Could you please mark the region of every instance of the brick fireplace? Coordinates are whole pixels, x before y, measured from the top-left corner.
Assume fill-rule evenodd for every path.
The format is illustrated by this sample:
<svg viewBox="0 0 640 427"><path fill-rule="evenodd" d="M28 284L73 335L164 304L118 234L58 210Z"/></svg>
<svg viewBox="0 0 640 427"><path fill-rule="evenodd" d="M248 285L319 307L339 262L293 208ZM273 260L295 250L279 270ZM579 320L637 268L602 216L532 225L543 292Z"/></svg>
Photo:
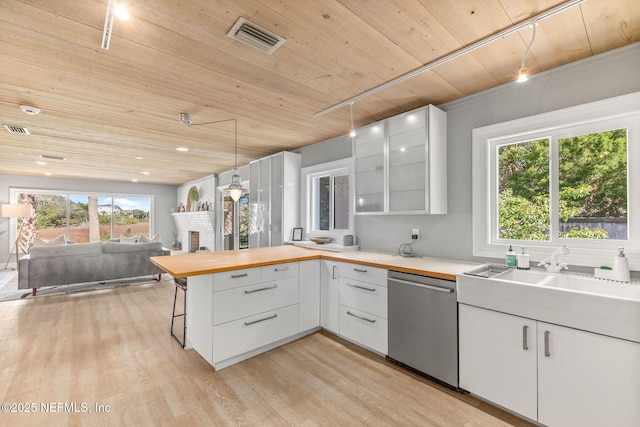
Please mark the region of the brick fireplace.
<svg viewBox="0 0 640 427"><path fill-rule="evenodd" d="M214 221L215 215L215 211L199 211L197 212L176 212L171 214L174 220L176 226L178 239L182 242L184 251L194 252L204 247L206 251L215 251L215 225Z"/></svg>

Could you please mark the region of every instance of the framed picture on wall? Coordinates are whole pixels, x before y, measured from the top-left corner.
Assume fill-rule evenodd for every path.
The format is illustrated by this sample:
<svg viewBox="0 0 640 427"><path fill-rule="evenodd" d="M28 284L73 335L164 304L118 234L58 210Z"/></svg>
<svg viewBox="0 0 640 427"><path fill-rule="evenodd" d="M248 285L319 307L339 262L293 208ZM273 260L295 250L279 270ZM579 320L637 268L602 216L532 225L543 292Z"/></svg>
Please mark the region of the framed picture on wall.
<svg viewBox="0 0 640 427"><path fill-rule="evenodd" d="M292 235L292 241L302 241L303 233L303 228L293 228Z"/></svg>

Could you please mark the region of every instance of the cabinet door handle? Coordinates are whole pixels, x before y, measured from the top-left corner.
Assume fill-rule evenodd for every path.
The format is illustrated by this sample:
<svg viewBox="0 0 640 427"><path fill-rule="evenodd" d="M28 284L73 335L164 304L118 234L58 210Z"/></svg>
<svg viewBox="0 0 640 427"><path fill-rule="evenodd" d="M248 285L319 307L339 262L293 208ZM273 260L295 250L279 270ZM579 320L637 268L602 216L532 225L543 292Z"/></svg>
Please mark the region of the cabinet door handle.
<svg viewBox="0 0 640 427"><path fill-rule="evenodd" d="M431 285L410 281L393 278L388 278L388 282L393 282L427 289L445 293L450 293L454 292L454 289L450 288L443 287Z"/></svg>
<svg viewBox="0 0 640 427"><path fill-rule="evenodd" d="M349 311L347 311L347 314L351 316L355 317L359 319L364 320L370 323L374 323L377 321L374 319L370 319L354 314Z"/></svg>
<svg viewBox="0 0 640 427"><path fill-rule="evenodd" d="M337 266L333 266L332 271L332 279L336 279L337 278L336 276Z"/></svg>
<svg viewBox="0 0 640 427"><path fill-rule="evenodd" d="M289 267L277 268L276 266L275 271L278 272L285 271L289 270Z"/></svg>
<svg viewBox="0 0 640 427"><path fill-rule="evenodd" d="M353 268L353 271L361 273L367 273L368 270L365 269Z"/></svg>
<svg viewBox="0 0 640 427"><path fill-rule="evenodd" d="M274 285L272 286L254 289L252 290L246 290L245 289L244 294L249 294L257 292L266 291L266 290L275 289L279 286L276 285Z"/></svg>
<svg viewBox="0 0 640 427"><path fill-rule="evenodd" d="M528 349L528 341L527 343L528 335L528 326L526 325L524 326L523 327L523 334L522 336L523 342L522 346L523 350L527 351Z"/></svg>
<svg viewBox="0 0 640 427"><path fill-rule="evenodd" d="M374 288L370 288L362 286L357 285L353 285L349 283L347 283L347 286L360 289L362 290L371 291L369 292L374 292L377 290Z"/></svg>
<svg viewBox="0 0 640 427"><path fill-rule="evenodd" d="M238 278L247 277L248 275L248 273L242 273L244 274L232 275L231 274L231 278L234 279Z"/></svg>
<svg viewBox="0 0 640 427"><path fill-rule="evenodd" d="M273 315L268 317L251 321L247 322L244 322L245 325L248 326L265 321L275 318L279 317L278 316L277 314L273 314Z"/></svg>
<svg viewBox="0 0 640 427"><path fill-rule="evenodd" d="M544 334L544 353L545 357L550 357L549 341L550 331L545 331Z"/></svg>

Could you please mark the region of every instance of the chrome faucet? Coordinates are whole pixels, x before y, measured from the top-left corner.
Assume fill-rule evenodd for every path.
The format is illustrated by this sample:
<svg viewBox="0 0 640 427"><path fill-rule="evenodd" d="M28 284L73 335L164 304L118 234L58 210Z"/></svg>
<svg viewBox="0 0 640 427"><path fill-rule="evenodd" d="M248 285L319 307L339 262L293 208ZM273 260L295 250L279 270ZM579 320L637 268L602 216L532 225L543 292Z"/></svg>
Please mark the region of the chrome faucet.
<svg viewBox="0 0 640 427"><path fill-rule="evenodd" d="M561 255L566 255L570 252L568 246L562 246L553 253L550 258L546 258L541 261L537 266L544 266L548 272L554 273L558 273L563 269L568 269L568 264L563 262L558 261Z"/></svg>

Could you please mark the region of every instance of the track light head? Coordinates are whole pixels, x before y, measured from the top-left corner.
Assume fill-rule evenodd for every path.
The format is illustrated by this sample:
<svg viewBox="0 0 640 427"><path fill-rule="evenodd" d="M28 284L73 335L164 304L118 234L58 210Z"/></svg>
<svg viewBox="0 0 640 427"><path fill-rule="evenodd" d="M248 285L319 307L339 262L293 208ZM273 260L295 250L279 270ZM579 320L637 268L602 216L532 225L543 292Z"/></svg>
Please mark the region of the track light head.
<svg viewBox="0 0 640 427"><path fill-rule="evenodd" d="M188 113L181 112L180 115L180 122L183 124L188 126L192 124L191 115Z"/></svg>
<svg viewBox="0 0 640 427"><path fill-rule="evenodd" d="M525 68L521 68L518 75L517 82L522 83L522 82L526 82L528 80L527 69Z"/></svg>
<svg viewBox="0 0 640 427"><path fill-rule="evenodd" d="M119 2L115 5L114 10L114 12L115 16L119 18L121 20L126 21L130 19L130 14L127 8L123 3Z"/></svg>

